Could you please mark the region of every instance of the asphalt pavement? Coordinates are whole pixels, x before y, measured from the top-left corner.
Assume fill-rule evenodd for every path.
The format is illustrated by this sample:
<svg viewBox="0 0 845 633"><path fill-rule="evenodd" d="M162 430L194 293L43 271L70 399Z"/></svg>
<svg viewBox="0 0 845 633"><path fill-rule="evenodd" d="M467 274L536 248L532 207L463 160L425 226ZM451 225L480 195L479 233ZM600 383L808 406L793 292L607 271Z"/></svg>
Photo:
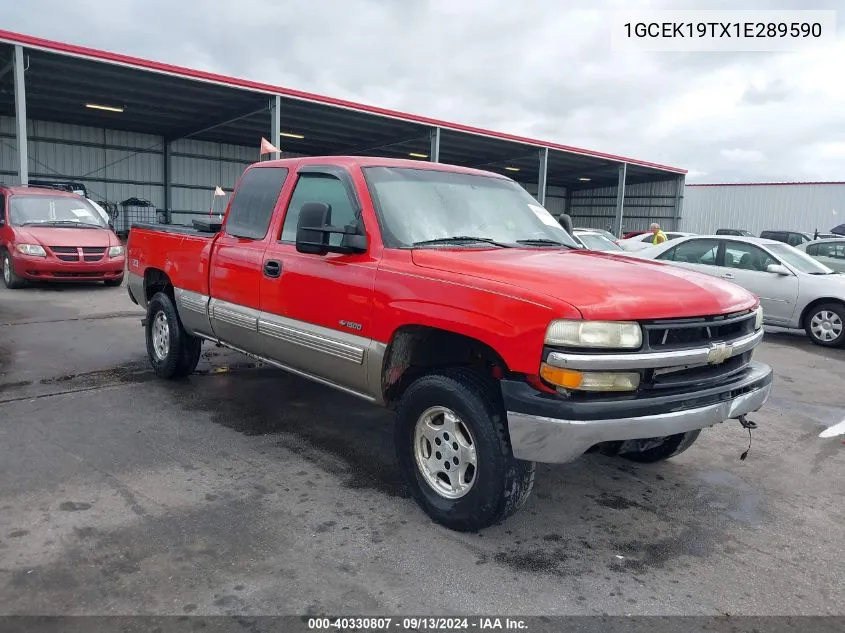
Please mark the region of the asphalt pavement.
<svg viewBox="0 0 845 633"><path fill-rule="evenodd" d="M844 614L845 560L845 449L840 438L818 438L824 429L842 421L845 350L825 350L811 345L801 333L769 332L756 357L773 365L777 376L771 401L751 419L758 423L747 460L739 461L749 436L735 421L705 431L692 449L665 464L640 465L592 454L566 466L539 465L534 495L526 508L502 525L476 534L458 534L431 523L410 499L394 460L390 414L352 398L207 344L197 373L177 383L157 380L148 368L140 312L122 288L65 286L0 291L0 614L182 615L189 614L538 614L787 615Z"/></svg>

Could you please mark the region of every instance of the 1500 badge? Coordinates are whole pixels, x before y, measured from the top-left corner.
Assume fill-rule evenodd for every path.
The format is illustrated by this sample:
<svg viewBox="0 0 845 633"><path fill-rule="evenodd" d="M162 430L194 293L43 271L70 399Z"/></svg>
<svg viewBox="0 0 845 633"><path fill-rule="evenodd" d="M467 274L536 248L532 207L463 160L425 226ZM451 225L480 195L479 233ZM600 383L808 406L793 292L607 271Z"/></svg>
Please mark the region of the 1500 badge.
<svg viewBox="0 0 845 633"><path fill-rule="evenodd" d="M340 326L359 331L362 330L362 324L348 321L344 320L339 321Z"/></svg>

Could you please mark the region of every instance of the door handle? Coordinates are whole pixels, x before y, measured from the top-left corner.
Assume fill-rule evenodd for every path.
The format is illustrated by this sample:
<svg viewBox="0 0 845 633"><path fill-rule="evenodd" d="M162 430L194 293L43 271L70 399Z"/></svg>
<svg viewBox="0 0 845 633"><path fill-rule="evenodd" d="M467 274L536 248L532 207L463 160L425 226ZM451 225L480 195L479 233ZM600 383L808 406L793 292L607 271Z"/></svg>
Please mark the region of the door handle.
<svg viewBox="0 0 845 633"><path fill-rule="evenodd" d="M733 279L735 278L733 274L731 273L724 273L720 276L723 278L728 279Z"/></svg>
<svg viewBox="0 0 845 633"><path fill-rule="evenodd" d="M264 263L263 270L265 276L272 278L276 278L280 277L282 270L282 264L278 261L273 260L269 260Z"/></svg>

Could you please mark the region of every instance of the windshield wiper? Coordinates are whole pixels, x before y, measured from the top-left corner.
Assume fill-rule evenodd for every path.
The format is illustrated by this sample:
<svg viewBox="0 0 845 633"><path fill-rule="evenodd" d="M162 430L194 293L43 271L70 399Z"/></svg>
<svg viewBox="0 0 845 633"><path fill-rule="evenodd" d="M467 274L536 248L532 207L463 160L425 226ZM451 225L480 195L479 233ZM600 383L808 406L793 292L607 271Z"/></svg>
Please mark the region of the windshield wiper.
<svg viewBox="0 0 845 633"><path fill-rule="evenodd" d="M567 244L555 240L540 238L535 239L522 239L514 241L518 244L525 245L537 245L541 246L545 245L558 246L564 246L568 248L574 248Z"/></svg>
<svg viewBox="0 0 845 633"><path fill-rule="evenodd" d="M100 225L96 224L81 222L70 220L53 220L53 221L26 223L27 224L35 225L56 226L56 225L63 226L90 227L97 228L105 228Z"/></svg>
<svg viewBox="0 0 845 633"><path fill-rule="evenodd" d="M502 243L489 238L470 236L453 236L451 237L440 238L415 242L412 244L414 247L428 245L455 243L466 242L478 242L495 245L504 248L510 248L513 246Z"/></svg>

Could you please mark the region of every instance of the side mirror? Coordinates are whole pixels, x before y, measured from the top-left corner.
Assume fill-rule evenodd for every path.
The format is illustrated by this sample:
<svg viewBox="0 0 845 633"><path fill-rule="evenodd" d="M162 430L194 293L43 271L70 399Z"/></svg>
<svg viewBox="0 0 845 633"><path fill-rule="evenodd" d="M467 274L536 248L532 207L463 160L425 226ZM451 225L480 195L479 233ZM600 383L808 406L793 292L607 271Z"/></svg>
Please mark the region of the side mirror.
<svg viewBox="0 0 845 633"><path fill-rule="evenodd" d="M561 226L571 235L572 235L573 226L571 216L565 213L559 215L558 220Z"/></svg>
<svg viewBox="0 0 845 633"><path fill-rule="evenodd" d="M296 242L297 252L320 255L324 255L330 252L343 253L361 253L366 252L367 246L366 236L361 234L359 226L353 225L348 225L344 227L331 226L331 206L321 202L310 202L304 204L301 208L297 223ZM332 234L340 234L344 236L340 245L330 245L330 238Z"/></svg>
<svg viewBox="0 0 845 633"><path fill-rule="evenodd" d="M780 275L786 276L791 274L789 270L785 266L778 264L771 264L767 266L767 272L775 274Z"/></svg>

